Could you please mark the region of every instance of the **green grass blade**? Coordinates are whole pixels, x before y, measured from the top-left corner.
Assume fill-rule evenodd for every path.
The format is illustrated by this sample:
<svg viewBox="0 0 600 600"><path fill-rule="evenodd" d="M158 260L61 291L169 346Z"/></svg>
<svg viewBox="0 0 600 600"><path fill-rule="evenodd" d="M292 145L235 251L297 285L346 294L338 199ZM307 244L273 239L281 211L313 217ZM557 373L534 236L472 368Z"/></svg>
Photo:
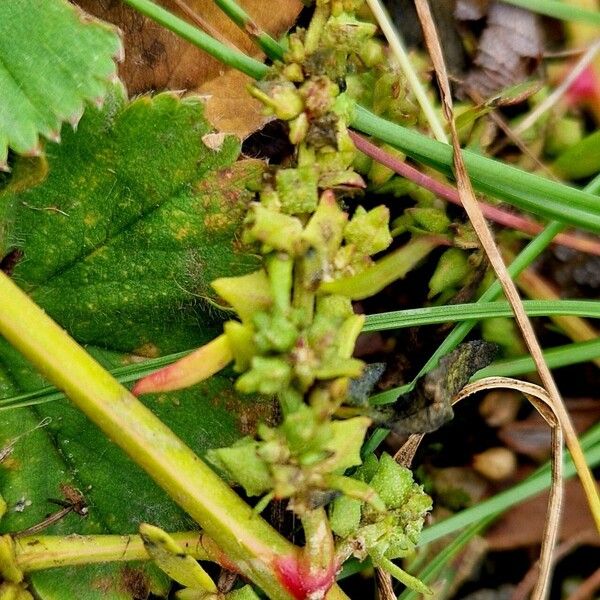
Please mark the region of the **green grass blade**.
<svg viewBox="0 0 600 600"><path fill-rule="evenodd" d="M463 549L465 545L488 526L496 517L495 513L473 524L463 531L437 554L433 557L427 565L416 577L426 584L430 584L439 574L450 561ZM413 590L407 589L398 596L398 600L417 600L422 596Z"/></svg>
<svg viewBox="0 0 600 600"><path fill-rule="evenodd" d="M582 7L576 6L568 2L557 0L504 0L505 3L510 4L547 16L566 21L576 21L585 23L591 25L600 26L600 13L596 11L586 9Z"/></svg>
<svg viewBox="0 0 600 600"><path fill-rule="evenodd" d="M215 4L242 30L261 48L270 59L275 60L283 60L284 51L281 45L267 33L259 30L248 13L233 0L214 0Z"/></svg>
<svg viewBox="0 0 600 600"><path fill-rule="evenodd" d="M368 315L362 332L370 332L459 321L477 319L512 316L512 311L509 304L503 300L498 302L474 303L412 309ZM563 300L555 301L533 300L527 300L523 302L527 314L531 317L558 315L567 315L583 317L600 318L600 302L589 300Z"/></svg>
<svg viewBox="0 0 600 600"><path fill-rule="evenodd" d="M499 514L519 503L549 488L551 480L550 470L548 464L545 467L522 482L507 490L474 506L464 510L425 529L420 538L419 545L426 544L453 533L491 516ZM595 425L581 440L587 463L593 468L600 464L600 425ZM565 464L564 479L570 478L576 474L575 468L569 456ZM593 438L595 444L590 447L590 442Z"/></svg>
<svg viewBox="0 0 600 600"><path fill-rule="evenodd" d="M366 322L365 331L378 331L383 329L440 323L457 319L465 319L475 315L479 318L509 315L511 313L503 301L479 305L475 304L419 309L370 316L375 318L390 315L391 327L384 322L380 324ZM573 343L547 350L543 353L551 369L589 361L600 357L600 339L585 342ZM567 314L600 318L600 303L592 301L563 301L559 302L539 301L527 301L525 305L530 315ZM122 384L130 383L178 360L189 354L191 350L157 358L111 370L111 374ZM532 359L528 355L515 358L500 360L481 370L474 376L473 380L491 376L512 376L535 371ZM51 385L34 391L0 400L0 411L39 404L64 398L64 395ZM405 386L374 395L371 399L372 404L385 404L395 401L399 394L409 391L411 386ZM378 429L366 443L364 449L365 455L375 450L387 435L384 429ZM555 311L548 309L547 305L554 304L568 304L569 308L557 306ZM452 309L452 315L442 318L441 309ZM401 317L405 313L410 313L408 318ZM474 313L475 306L480 310Z"/></svg>
<svg viewBox="0 0 600 600"><path fill-rule="evenodd" d="M553 181L464 149L463 154L470 178L476 190L547 219L552 219L600 234L600 197L558 182ZM396 147L417 161L430 166L447 175L452 177L453 153L451 146L433 140L418 132L387 121L371 113L364 108L357 105L350 124L359 131L373 136Z"/></svg>
<svg viewBox="0 0 600 600"><path fill-rule="evenodd" d="M582 342L574 343L549 349L544 351L544 356L549 367L553 369L593 360L600 357L600 338ZM477 372L473 380L494 376L513 376L535 372L535 366L533 361L530 356L524 356L520 357L500 360L495 362L491 365Z"/></svg>

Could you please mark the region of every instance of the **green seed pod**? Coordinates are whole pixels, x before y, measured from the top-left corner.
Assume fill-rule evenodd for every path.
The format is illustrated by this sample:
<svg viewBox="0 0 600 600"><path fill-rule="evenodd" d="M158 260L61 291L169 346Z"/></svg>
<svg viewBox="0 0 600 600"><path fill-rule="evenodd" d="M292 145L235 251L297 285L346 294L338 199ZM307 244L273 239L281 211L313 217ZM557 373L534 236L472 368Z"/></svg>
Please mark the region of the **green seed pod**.
<svg viewBox="0 0 600 600"><path fill-rule="evenodd" d="M446 290L454 288L464 283L471 271L467 254L463 251L457 248L451 248L443 253L439 260L434 273L429 282L429 291L428 298L431 298Z"/></svg>
<svg viewBox="0 0 600 600"><path fill-rule="evenodd" d="M406 210L406 212L410 214L417 225L430 232L435 233L445 233L448 229L451 223L450 219L448 218L443 209L441 209L430 207L417 207Z"/></svg>
<svg viewBox="0 0 600 600"><path fill-rule="evenodd" d="M381 205L367 212L363 207L359 206L356 210L351 220L347 225L344 231L344 239L349 244L354 244L360 253L370 256L382 251L388 248L392 241L389 229L389 208Z"/></svg>
<svg viewBox="0 0 600 600"><path fill-rule="evenodd" d="M276 175L276 187L281 203L281 211L287 214L294 214L311 213L315 211L319 199L318 192L318 170L315 164L291 169L279 169Z"/></svg>
<svg viewBox="0 0 600 600"><path fill-rule="evenodd" d="M302 232L302 224L300 220L294 217L265 208L257 203L253 203L246 221L247 227L243 235L243 240L248 243L257 241L269 248L286 252L291 255L295 255L301 252L302 248L301 240Z"/></svg>

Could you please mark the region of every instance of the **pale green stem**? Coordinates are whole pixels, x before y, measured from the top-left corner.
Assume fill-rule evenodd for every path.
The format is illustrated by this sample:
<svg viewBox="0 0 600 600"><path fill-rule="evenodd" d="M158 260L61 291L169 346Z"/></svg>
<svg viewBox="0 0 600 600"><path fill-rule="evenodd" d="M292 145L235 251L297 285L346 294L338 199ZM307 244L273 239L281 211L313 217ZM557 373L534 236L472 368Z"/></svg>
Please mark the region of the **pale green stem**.
<svg viewBox="0 0 600 600"><path fill-rule="evenodd" d="M335 552L335 548L333 536L325 509L321 507L307 512L301 515L301 519L306 541L304 549L304 556L311 572L314 576L318 576L319 573L334 569Z"/></svg>
<svg viewBox="0 0 600 600"><path fill-rule="evenodd" d="M439 114L430 99L424 87L409 58L401 38L381 0L366 0L388 42L392 51L398 62L427 120L436 139L441 142L447 143L448 139Z"/></svg>
<svg viewBox="0 0 600 600"><path fill-rule="evenodd" d="M354 300L363 299L372 296L393 282L404 277L435 248L440 244L438 239L431 237L414 237L402 247L389 254L358 274L322 283L318 290L319 294L339 294Z"/></svg>
<svg viewBox="0 0 600 600"><path fill-rule="evenodd" d="M244 502L196 455L146 407L97 363L62 329L4 274L0 272L0 333L40 370L43 375L65 393L112 441L118 445L164 489L189 514L198 522L224 553L224 558L233 562L240 571L263 589L274 599L290 600L290 594L284 591L273 570L273 559L283 556L297 557L298 550L259 516Z"/></svg>
<svg viewBox="0 0 600 600"><path fill-rule="evenodd" d="M53 568L97 563L151 560L139 535L43 536L24 537L15 539L15 554L17 563L22 571L29 572ZM198 560L211 560L203 546L203 534L199 532L184 532L169 534L187 554Z"/></svg>

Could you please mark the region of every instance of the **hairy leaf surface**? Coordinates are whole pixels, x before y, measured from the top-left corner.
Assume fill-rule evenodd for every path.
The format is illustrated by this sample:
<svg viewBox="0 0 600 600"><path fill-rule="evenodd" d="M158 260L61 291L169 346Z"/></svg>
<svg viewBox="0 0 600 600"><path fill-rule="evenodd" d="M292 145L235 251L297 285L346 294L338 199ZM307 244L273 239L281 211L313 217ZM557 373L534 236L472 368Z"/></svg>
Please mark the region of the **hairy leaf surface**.
<svg viewBox="0 0 600 600"><path fill-rule="evenodd" d="M62 145L48 145L46 174L26 159L17 162L12 177L0 192L0 223L4 238L0 248L16 256L12 276L39 304L107 367L117 367L145 356L193 347L212 337L219 322L219 310L209 309L209 282L219 275L245 272L256 267L254 259L243 252L235 236L263 169L258 161L236 161L240 145L234 138L214 138L204 118L202 103L168 93L127 103L120 90L110 96L102 110L88 110L75 133L65 128ZM2 531L18 531L36 524L60 508L49 499L63 500L68 487L82 491L89 513L84 517L72 512L48 529L47 533L135 533L141 522L150 522L170 531L194 526L152 480L65 400L22 409L3 411L0 417L0 449L14 441L14 450L0 465L0 490L10 509L0 525ZM237 398L226 375L182 392L145 397L146 404L197 453L230 443L251 430L257 419L268 416L269 407ZM44 600L133 599L151 592L160 596L167 593L168 583L155 569L146 565L115 564L44 571L30 576L36 595ZM7 344L0 339L0 398L41 387L43 379ZM36 429L47 417L51 423Z"/></svg>

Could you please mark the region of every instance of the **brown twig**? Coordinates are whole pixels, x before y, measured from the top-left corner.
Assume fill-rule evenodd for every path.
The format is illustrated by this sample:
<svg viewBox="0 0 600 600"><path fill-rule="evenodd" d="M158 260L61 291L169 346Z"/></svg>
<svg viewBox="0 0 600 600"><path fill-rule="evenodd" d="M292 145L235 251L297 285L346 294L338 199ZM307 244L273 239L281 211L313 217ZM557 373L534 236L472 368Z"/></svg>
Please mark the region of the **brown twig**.
<svg viewBox="0 0 600 600"><path fill-rule="evenodd" d="M460 196L456 188L439 181L397 158L389 154L356 132L350 130L350 135L357 149L403 177L432 192L437 196L459 206L463 206ZM483 202L479 202L483 215L491 221L531 235L538 235L544 228L540 223L526 217L508 212ZM556 236L553 241L554 243L593 255L600 255L600 242L587 237L580 237L564 233Z"/></svg>

